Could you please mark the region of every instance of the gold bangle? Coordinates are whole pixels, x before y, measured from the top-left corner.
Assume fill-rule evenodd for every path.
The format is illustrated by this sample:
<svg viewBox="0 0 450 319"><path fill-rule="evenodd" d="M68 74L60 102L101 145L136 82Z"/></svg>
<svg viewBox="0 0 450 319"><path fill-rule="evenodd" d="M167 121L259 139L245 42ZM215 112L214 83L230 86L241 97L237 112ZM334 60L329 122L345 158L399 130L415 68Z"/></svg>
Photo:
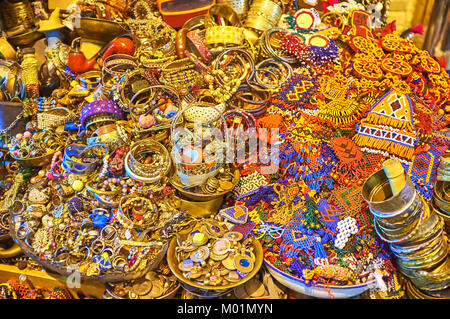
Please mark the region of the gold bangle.
<svg viewBox="0 0 450 319"><path fill-rule="evenodd" d="M185 53L186 47L186 40L187 30L183 28L181 28L176 34L175 40L177 56L181 59L185 58L186 57Z"/></svg>
<svg viewBox="0 0 450 319"><path fill-rule="evenodd" d="M241 46L245 39L245 37L243 29L239 27L229 26L213 26L206 29L205 36L205 44L208 46L226 45L235 46Z"/></svg>

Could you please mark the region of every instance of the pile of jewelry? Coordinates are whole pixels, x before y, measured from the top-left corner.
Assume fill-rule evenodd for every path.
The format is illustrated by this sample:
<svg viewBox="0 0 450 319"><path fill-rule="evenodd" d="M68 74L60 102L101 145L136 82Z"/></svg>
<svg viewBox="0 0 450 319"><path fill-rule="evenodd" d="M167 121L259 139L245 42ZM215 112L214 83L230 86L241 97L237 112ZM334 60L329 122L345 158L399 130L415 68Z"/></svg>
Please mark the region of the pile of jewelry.
<svg viewBox="0 0 450 319"><path fill-rule="evenodd" d="M240 282L252 272L255 266L256 257L255 256L251 238L245 238L242 232L233 231L226 222L221 222L215 219L204 219L195 225L193 230L185 236L187 238L177 237L178 245L176 248L176 256L179 270L186 279L202 286L214 286L219 288L223 286Z"/></svg>
<svg viewBox="0 0 450 319"><path fill-rule="evenodd" d="M140 206L144 209L136 213L136 219L128 214L122 219L110 208L96 207L96 201L91 202L84 200L82 196L74 196L66 201L45 182L29 189L23 198L16 200L13 205L13 228L17 240L22 243L22 248L26 249L37 258L54 264L63 269L68 269L74 265L79 265L81 273L90 276L94 276L107 273L116 273L131 272L144 269L160 254L163 246L162 238L153 236L153 229L148 228L146 232L139 234L127 222L139 224L141 218L147 214L152 217L152 224L157 235L159 230L163 227L170 217L162 212L155 217L156 205ZM130 204L125 202L120 209L127 210ZM134 199L139 202L139 196ZM149 201L147 197L143 199Z"/></svg>
<svg viewBox="0 0 450 319"><path fill-rule="evenodd" d="M44 130L40 131L25 131L23 134L19 133L14 137L10 139L9 150L12 157L18 160L23 160L41 157L43 157L49 154L53 154L62 147L63 137L52 131L48 130Z"/></svg>

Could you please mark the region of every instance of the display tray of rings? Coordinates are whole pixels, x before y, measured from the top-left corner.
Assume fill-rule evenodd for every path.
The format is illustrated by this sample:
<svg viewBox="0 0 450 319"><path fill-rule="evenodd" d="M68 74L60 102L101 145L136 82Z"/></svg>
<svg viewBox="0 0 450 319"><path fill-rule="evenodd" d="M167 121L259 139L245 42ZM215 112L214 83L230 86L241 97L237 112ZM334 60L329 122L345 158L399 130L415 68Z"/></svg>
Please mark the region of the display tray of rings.
<svg viewBox="0 0 450 319"><path fill-rule="evenodd" d="M40 188L45 182L39 182L26 193L27 202L16 200L11 207L9 220L11 237L20 247L24 253L47 269L65 276L70 276L74 271L78 271L82 280L90 281L111 282L125 281L142 277L151 270L156 269L165 256L168 245L167 240L160 236L159 232L172 217L171 212L157 212L157 206L146 197L130 196L123 196L116 213L106 208L92 207L86 207L79 197L75 196L65 202L62 198L51 194L47 194ZM87 213L83 209L90 209L91 213ZM69 249L71 245L75 245L73 250ZM40 218L40 222L35 221Z"/></svg>
<svg viewBox="0 0 450 319"><path fill-rule="evenodd" d="M143 277L148 272L156 268L163 259L166 253L167 245L157 250L156 257L149 262L144 268L136 271L117 271L100 275L80 274L80 279L83 281L109 283L127 281ZM51 262L41 258L35 251L24 242L18 238L17 234L11 233L11 237L22 249L23 253L50 271L61 275L67 277L71 276L78 268L66 267L56 262Z"/></svg>

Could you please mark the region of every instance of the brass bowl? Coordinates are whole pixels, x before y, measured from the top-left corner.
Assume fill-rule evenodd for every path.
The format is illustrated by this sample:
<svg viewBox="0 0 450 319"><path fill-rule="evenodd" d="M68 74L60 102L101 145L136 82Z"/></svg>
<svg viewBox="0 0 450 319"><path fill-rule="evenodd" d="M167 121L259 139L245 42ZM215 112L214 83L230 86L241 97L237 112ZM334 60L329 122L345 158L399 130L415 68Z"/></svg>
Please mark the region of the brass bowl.
<svg viewBox="0 0 450 319"><path fill-rule="evenodd" d="M38 157L30 158L26 158L26 159L14 157L11 153L10 155L11 157L18 162L23 166L30 167L43 167L51 163L53 156L58 150L54 150L53 152Z"/></svg>
<svg viewBox="0 0 450 319"><path fill-rule="evenodd" d="M277 282L286 287L296 292L309 296L322 299L331 299L329 298L343 299L350 298L361 294L371 288L376 286L376 279L372 277L365 283L339 286L335 285L316 284L311 286L306 284L304 279L285 273L277 268L267 260L265 258L264 263L268 271Z"/></svg>
<svg viewBox="0 0 450 319"><path fill-rule="evenodd" d="M178 267L179 262L177 259L175 250L177 246L177 242L176 238L173 238L170 243L167 252L167 261L170 268L173 274L178 278L181 283L186 285L204 290L210 291L219 290L225 290L233 288L245 283L255 276L259 271L262 265L263 261L263 252L262 247L259 241L253 238L252 242L253 252L256 258L254 265L254 269L243 279L239 282L225 285L213 286L209 286L201 285L184 277L182 273Z"/></svg>
<svg viewBox="0 0 450 319"><path fill-rule="evenodd" d="M45 34L41 32L37 31L29 31L29 32L9 37L7 37L7 39L13 47L30 47L34 45L34 43L41 39L45 38Z"/></svg>
<svg viewBox="0 0 450 319"><path fill-rule="evenodd" d="M211 201L218 198L223 196L230 192L231 190L218 193L211 194L207 194L190 191L185 185L183 185L178 175L175 172L170 179L169 182L177 191L185 197L191 200L200 202ZM238 169L233 165L231 170L234 174L233 185L233 189L237 184L240 177L240 173Z"/></svg>
<svg viewBox="0 0 450 319"><path fill-rule="evenodd" d="M0 258L9 258L21 255L23 254L22 249L14 242L12 246L10 248L2 250L0 250ZM10 240L11 238L9 234L2 234L4 235L0 235L0 242Z"/></svg>
<svg viewBox="0 0 450 319"><path fill-rule="evenodd" d="M188 200L178 197L177 196L175 200L179 202L179 211L187 211L190 216L201 218L206 217L217 214L223 202L223 197L218 197L209 201L203 201L201 202Z"/></svg>
<svg viewBox="0 0 450 319"><path fill-rule="evenodd" d="M100 19L84 17L80 19L80 28L75 29L79 36L85 39L106 44L115 38L120 35L125 31L123 27L119 24L115 22Z"/></svg>

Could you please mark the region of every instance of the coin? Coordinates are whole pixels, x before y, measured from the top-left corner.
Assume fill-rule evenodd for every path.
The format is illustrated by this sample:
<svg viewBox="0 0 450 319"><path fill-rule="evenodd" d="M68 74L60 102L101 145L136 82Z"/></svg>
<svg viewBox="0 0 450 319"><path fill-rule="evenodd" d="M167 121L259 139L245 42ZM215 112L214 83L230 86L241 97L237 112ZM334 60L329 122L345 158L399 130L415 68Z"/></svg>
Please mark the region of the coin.
<svg viewBox="0 0 450 319"><path fill-rule="evenodd" d="M238 254L240 255L236 255L234 259L234 264L237 270L238 270L244 273L248 273L252 271L254 267L254 263L251 259L251 258L245 255Z"/></svg>
<svg viewBox="0 0 450 319"><path fill-rule="evenodd" d="M200 232L194 232L196 233L191 233L192 237L191 237L193 245L198 246L204 245L208 240L209 239L207 235L207 234Z"/></svg>
<svg viewBox="0 0 450 319"><path fill-rule="evenodd" d="M190 272L188 273L187 274L187 278L192 279L196 279L203 275L201 272Z"/></svg>
<svg viewBox="0 0 450 319"><path fill-rule="evenodd" d="M194 264L193 260L189 259L187 259L177 265L181 271L190 271L194 268Z"/></svg>
<svg viewBox="0 0 450 319"><path fill-rule="evenodd" d="M155 271L150 271L145 275L145 279L150 280L148 281L153 281L157 279L158 275Z"/></svg>
<svg viewBox="0 0 450 319"><path fill-rule="evenodd" d="M234 259L235 261L235 256L230 254L227 258L222 261L223 266L229 270L234 270L236 269Z"/></svg>
<svg viewBox="0 0 450 319"><path fill-rule="evenodd" d="M194 251L190 256L191 260L195 262L203 262L209 257L210 253L208 247L204 246Z"/></svg>
<svg viewBox="0 0 450 319"><path fill-rule="evenodd" d="M211 252L209 257L211 257L209 258L215 261L220 261L225 259L228 255L228 253L223 254L219 255L214 253L215 252Z"/></svg>
<svg viewBox="0 0 450 319"><path fill-rule="evenodd" d="M131 291L128 293L128 297L131 299L139 299L139 295L135 294L135 293Z"/></svg>
<svg viewBox="0 0 450 319"><path fill-rule="evenodd" d="M145 280L143 281L136 282L132 285L131 290L132 292L140 296L145 295L152 289L152 282L148 281L149 280Z"/></svg>
<svg viewBox="0 0 450 319"><path fill-rule="evenodd" d="M241 279L237 273L236 271L230 271L225 277L225 279L229 281L235 283L233 282L237 282L241 280Z"/></svg>
<svg viewBox="0 0 450 319"><path fill-rule="evenodd" d="M253 252L249 250L247 250L243 253L246 255L251 259L253 263L256 261L256 258Z"/></svg>
<svg viewBox="0 0 450 319"><path fill-rule="evenodd" d="M228 253L230 249L231 245L230 241L227 239L220 239L216 241L215 241L213 245L213 253L217 255L224 255Z"/></svg>
<svg viewBox="0 0 450 319"><path fill-rule="evenodd" d="M161 296L162 296L164 290L161 282L157 282L153 283L153 286L151 290L147 295L148 297L153 298L157 298Z"/></svg>
<svg viewBox="0 0 450 319"><path fill-rule="evenodd" d="M223 267L223 268L219 270L219 274L222 276L225 276L231 271L227 269Z"/></svg>
<svg viewBox="0 0 450 319"><path fill-rule="evenodd" d="M216 237L222 237L228 230L227 228L222 225L218 222L214 220L208 220L206 227L207 231L211 236Z"/></svg>
<svg viewBox="0 0 450 319"><path fill-rule="evenodd" d="M231 231L233 232L228 232L224 234L224 238L228 239L232 241L236 242L240 241L243 237L243 234L236 232Z"/></svg>
<svg viewBox="0 0 450 319"><path fill-rule="evenodd" d="M225 191L229 191L233 189L234 188L234 184L232 182L226 181L220 181L219 184L221 189L223 189Z"/></svg>

